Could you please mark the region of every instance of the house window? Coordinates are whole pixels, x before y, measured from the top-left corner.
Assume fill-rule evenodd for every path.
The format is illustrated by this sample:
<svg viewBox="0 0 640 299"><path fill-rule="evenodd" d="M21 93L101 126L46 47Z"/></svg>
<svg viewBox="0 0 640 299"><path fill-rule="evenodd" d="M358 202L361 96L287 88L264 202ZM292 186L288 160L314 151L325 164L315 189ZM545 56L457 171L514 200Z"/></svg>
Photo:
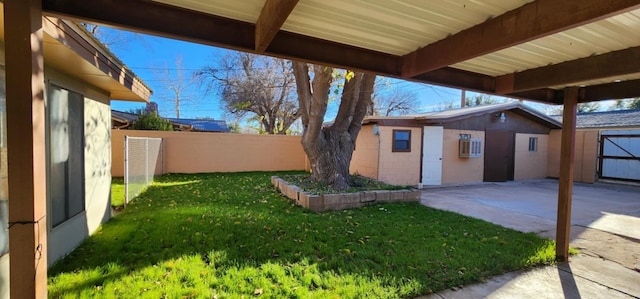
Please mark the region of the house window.
<svg viewBox="0 0 640 299"><path fill-rule="evenodd" d="M54 85L49 85L47 114L48 118L49 172L48 180L49 186L50 211L52 226L54 227L64 222L85 210L84 182L84 99L82 95Z"/></svg>
<svg viewBox="0 0 640 299"><path fill-rule="evenodd" d="M393 130L393 142L392 151L395 152L410 152L411 150L411 131L409 130Z"/></svg>
<svg viewBox="0 0 640 299"><path fill-rule="evenodd" d="M528 151L531 152L537 152L538 141L538 137L531 137L529 138L529 142Z"/></svg>

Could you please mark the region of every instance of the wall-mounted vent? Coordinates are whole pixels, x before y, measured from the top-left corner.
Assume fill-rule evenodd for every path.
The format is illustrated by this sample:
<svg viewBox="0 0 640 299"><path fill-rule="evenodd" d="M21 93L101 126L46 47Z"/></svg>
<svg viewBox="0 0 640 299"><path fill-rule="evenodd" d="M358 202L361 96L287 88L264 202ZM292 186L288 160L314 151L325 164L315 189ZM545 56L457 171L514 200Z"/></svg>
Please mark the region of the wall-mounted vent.
<svg viewBox="0 0 640 299"><path fill-rule="evenodd" d="M481 157L482 153L482 140L474 138L464 138L459 140L459 157L464 158L472 158Z"/></svg>

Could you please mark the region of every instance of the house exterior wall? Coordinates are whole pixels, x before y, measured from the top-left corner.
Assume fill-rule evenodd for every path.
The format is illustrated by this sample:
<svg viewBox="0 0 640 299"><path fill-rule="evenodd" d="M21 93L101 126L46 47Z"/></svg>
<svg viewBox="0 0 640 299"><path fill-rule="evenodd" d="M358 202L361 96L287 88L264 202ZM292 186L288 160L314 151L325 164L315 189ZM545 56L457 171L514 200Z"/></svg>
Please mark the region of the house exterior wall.
<svg viewBox="0 0 640 299"><path fill-rule="evenodd" d="M389 184L400 185L417 185L420 180L420 170L422 143L422 127L399 127L379 126L379 138L380 142L379 149L379 165L378 180L382 181ZM392 152L393 130L411 130L411 152Z"/></svg>
<svg viewBox="0 0 640 299"><path fill-rule="evenodd" d="M124 142L125 136L163 138L163 173L196 173L219 172L266 171L309 170L308 162L300 141L300 136L238 134L222 133L187 132L140 131L132 130L112 130L112 156L111 172L114 177L124 177Z"/></svg>
<svg viewBox="0 0 640 299"><path fill-rule="evenodd" d="M380 152L380 142L379 135L374 134L374 125L364 125L362 128L357 138L355 148L350 166L350 173L357 174L374 179L378 179L379 156Z"/></svg>
<svg viewBox="0 0 640 299"><path fill-rule="evenodd" d="M514 180L533 179L541 179L547 177L547 165L549 142L549 136L545 134L529 134L515 133L514 174ZM529 151L529 142L530 138L537 138L537 147L536 151Z"/></svg>
<svg viewBox="0 0 640 299"><path fill-rule="evenodd" d="M84 95L84 129L85 133L84 140L84 162L85 178L84 182L85 198L85 211L77 215L54 228L49 223L48 248L48 265L52 264L57 260L69 253L111 216L110 194L111 182L111 137L110 132L111 116L108 93L73 79L53 69L45 68L46 81Z"/></svg>
<svg viewBox="0 0 640 299"><path fill-rule="evenodd" d="M574 181L579 182L594 183L597 177L596 168L598 152L598 143L599 129L578 129L576 132L575 142L574 171ZM561 136L561 130L551 130L549 137L547 168L547 176L557 178L560 172L559 168L560 162Z"/></svg>
<svg viewBox="0 0 640 299"><path fill-rule="evenodd" d="M443 134L442 181L442 185L451 184L467 183L478 182L482 182L484 173L484 147L485 131L445 129ZM482 156L475 158L463 158L459 157L459 142L460 134L470 134L472 138L477 138L482 140L483 145Z"/></svg>

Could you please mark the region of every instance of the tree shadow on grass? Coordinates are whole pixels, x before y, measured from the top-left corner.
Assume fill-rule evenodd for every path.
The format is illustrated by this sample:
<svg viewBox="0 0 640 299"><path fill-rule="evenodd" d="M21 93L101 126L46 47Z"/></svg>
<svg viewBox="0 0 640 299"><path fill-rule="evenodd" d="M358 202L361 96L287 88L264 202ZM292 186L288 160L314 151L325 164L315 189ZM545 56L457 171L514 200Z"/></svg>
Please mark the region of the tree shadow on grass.
<svg viewBox="0 0 640 299"><path fill-rule="evenodd" d="M113 219L69 256L55 265L50 272L52 284L61 273L92 271L113 263L127 270L114 273L106 272L104 277L61 288L53 287L52 298L65 293L75 293L118 280L139 270L189 256L198 256L201 269L214 268L219 275L245 268L265 269L265 265L281 265L286 268L298 264L313 265L322 273L332 276L355 276L376 282L378 286L394 296L413 296L478 281L488 276L540 263L535 257L544 249L549 249L549 243L532 234L523 234L479 220L424 207L416 203L378 205L346 211L315 214L296 206L275 191L268 181L272 173L172 175L160 178L161 185L152 186L121 214ZM305 283L311 289L330 288L314 281ZM235 287L211 283L212 288L231 289ZM170 182L186 182L191 183L171 185Z"/></svg>

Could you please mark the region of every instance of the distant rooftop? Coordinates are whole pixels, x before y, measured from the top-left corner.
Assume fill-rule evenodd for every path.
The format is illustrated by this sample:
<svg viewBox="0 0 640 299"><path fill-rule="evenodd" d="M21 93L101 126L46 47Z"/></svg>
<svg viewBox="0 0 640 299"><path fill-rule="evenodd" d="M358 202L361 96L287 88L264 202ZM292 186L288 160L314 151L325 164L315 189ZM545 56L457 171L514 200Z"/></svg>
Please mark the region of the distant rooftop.
<svg viewBox="0 0 640 299"><path fill-rule="evenodd" d="M165 118L173 123L177 123L192 126L194 131L219 132L228 132L229 129L225 121L221 120L205 119L189 119Z"/></svg>
<svg viewBox="0 0 640 299"><path fill-rule="evenodd" d="M203 119L163 118L169 121L175 126L182 127L188 127L188 130L204 132L229 132L229 128L224 120ZM112 118L118 119L119 121L127 124L127 126L133 124L133 122L137 121L139 115L135 113L125 112L120 111L112 110Z"/></svg>
<svg viewBox="0 0 640 299"><path fill-rule="evenodd" d="M640 108L635 110L622 110L598 112L578 113L577 115L576 124L577 128L602 128L623 127L640 126ZM562 115L553 115L551 117L562 123Z"/></svg>

